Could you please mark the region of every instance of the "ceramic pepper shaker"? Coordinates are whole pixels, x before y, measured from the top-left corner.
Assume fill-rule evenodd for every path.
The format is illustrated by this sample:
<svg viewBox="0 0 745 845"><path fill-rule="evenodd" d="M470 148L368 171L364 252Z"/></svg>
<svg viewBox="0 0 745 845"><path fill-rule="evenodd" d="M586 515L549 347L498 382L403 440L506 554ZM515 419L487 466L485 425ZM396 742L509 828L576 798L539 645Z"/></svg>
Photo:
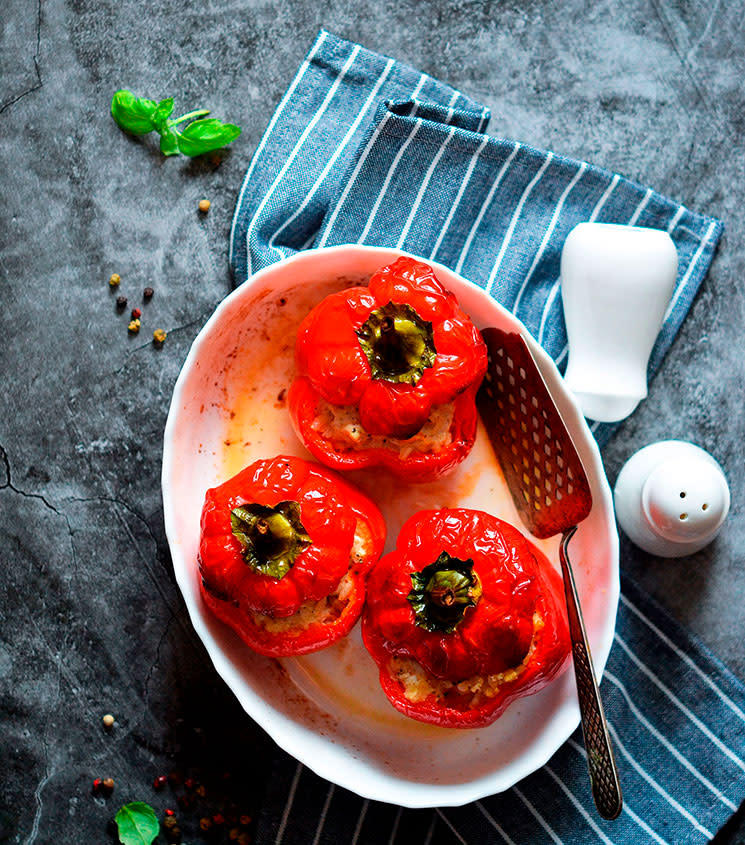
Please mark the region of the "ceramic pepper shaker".
<svg viewBox="0 0 745 845"><path fill-rule="evenodd" d="M722 468L710 454L692 443L675 440L654 443L636 452L626 463L619 474L613 493L618 524L636 545L655 555L672 558L693 554L711 542L719 531L729 511L730 495L728 484Z"/></svg>

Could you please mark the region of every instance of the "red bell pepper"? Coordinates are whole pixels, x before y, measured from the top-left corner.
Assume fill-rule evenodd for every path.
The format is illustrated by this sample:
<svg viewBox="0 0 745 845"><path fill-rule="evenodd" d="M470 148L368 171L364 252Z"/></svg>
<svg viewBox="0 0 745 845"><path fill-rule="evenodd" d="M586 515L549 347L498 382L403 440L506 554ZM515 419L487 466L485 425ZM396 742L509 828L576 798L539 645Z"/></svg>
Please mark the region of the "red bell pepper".
<svg viewBox="0 0 745 845"><path fill-rule="evenodd" d="M513 526L484 512L462 508L418 512L404 524L395 549L380 560L368 579L368 597L362 625L363 641L378 666L383 690L395 708L411 718L445 727L462 728L480 727L492 723L514 699L540 690L564 668L571 649L561 578L545 557Z"/></svg>
<svg viewBox="0 0 745 845"><path fill-rule="evenodd" d="M440 476L465 458L474 443L477 425L475 395L487 367L486 347L476 327L458 305L455 296L438 281L431 266L404 256L373 274L368 287L353 287L327 297L306 316L299 329L296 346L297 375L289 394L289 410L298 436L317 459L338 470L383 465L407 481L425 481ZM345 428L358 434L345 442L319 423L328 407L345 409L349 423ZM449 408L437 443L430 441L424 427L438 409Z"/></svg>
<svg viewBox="0 0 745 845"><path fill-rule="evenodd" d="M365 576L382 552L387 529L377 506L356 488L324 468L296 457L281 456L253 463L221 485L207 491L202 512L199 557L202 596L210 609L240 635L255 652L274 657L302 654L322 649L346 635L359 617L365 600Z"/></svg>

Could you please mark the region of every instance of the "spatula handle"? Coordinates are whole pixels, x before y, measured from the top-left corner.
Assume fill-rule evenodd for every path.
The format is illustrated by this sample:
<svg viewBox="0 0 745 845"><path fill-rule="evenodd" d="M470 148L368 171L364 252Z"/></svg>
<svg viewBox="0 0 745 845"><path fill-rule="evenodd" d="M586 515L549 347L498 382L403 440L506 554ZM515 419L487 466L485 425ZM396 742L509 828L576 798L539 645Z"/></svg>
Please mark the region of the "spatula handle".
<svg viewBox="0 0 745 845"><path fill-rule="evenodd" d="M613 820L620 814L623 805L621 788L607 724L596 680L575 583L567 551L568 543L577 530L575 526L564 532L560 546L560 558L564 583L573 653L573 659L586 753L593 797L599 813L604 819Z"/></svg>

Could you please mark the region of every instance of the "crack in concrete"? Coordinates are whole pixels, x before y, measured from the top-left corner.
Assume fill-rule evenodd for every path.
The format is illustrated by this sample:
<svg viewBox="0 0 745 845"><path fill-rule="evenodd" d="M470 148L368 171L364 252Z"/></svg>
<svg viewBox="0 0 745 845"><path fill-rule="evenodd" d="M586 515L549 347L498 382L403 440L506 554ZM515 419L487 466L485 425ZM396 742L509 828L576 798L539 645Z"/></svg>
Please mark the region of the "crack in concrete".
<svg viewBox="0 0 745 845"><path fill-rule="evenodd" d="M146 517L135 508L124 500L113 496L74 497L74 495L63 499L66 502L91 503L109 503L119 505L138 519L143 525L148 534L158 550L161 546Z"/></svg>
<svg viewBox="0 0 745 845"><path fill-rule="evenodd" d="M710 95L701 85L696 74L691 67L688 61L689 50L685 55L677 42L667 15L668 10L663 0L652 0L652 5L666 37L673 51L678 59L685 74L698 96L700 104L706 113L721 130L722 124L718 110L710 105ZM688 109L683 105L686 112L690 116Z"/></svg>
<svg viewBox="0 0 745 845"><path fill-rule="evenodd" d="M38 834L40 822L43 810L43 804L41 794L45 786L54 774L54 770L50 770L49 761L49 750L46 738L43 734L41 739L44 750L45 762L45 771L34 792L34 799L37 805L31 831L25 841L24 845L32 845L36 840Z"/></svg>
<svg viewBox="0 0 745 845"><path fill-rule="evenodd" d="M131 362L131 357L142 350L153 346L152 340L139 345L125 352L124 357L124 363L117 369L104 374L104 378L121 374ZM202 314L185 324L167 330L167 335L171 336L192 327L197 324L206 320L205 313Z"/></svg>
<svg viewBox="0 0 745 845"><path fill-rule="evenodd" d="M32 58L37 79L36 83L27 89L0 106L0 114L28 95L40 89L43 85L39 64L41 37L42 5L42 0L38 0L37 7L37 18L36 45L35 52Z"/></svg>
<svg viewBox="0 0 745 845"><path fill-rule="evenodd" d="M181 598L179 591L177 599L171 599L162 586L162 580L150 565L150 560L141 550L137 540L119 511L115 509L116 518L123 528L133 547L137 552L143 564L145 571L153 584L165 607L174 616ZM187 640L198 647L201 643L192 626L177 616L177 621L182 632ZM76 440L82 442L84 439L76 426L74 416L67 404L68 422ZM137 517L142 519L141 515L132 510L130 506L123 503L114 496L108 482L104 479L103 483L107 493L109 494L107 498L121 503L127 510L131 510ZM93 473L93 468L90 455L84 457ZM159 547L151 530L150 535L156 541L156 548Z"/></svg>
<svg viewBox="0 0 745 845"><path fill-rule="evenodd" d="M12 477L9 459L7 452L4 447L0 444L0 459L5 466L6 480L4 484L0 484L0 490L5 489L9 489L15 493L24 497L39 500L51 511L60 516L65 516L41 494L27 492L16 487L12 482Z"/></svg>
<svg viewBox="0 0 745 845"><path fill-rule="evenodd" d="M156 669L160 665L161 651L171 625L175 618L175 614L169 611L169 617L157 645L154 659L149 669L143 685L143 689L144 693L143 700L149 707L150 703L149 698L149 686Z"/></svg>
<svg viewBox="0 0 745 845"><path fill-rule="evenodd" d="M58 695L61 696L61 680L65 681L70 689L72 695L78 703L80 711L90 724L96 724L101 717L91 709L90 702L84 694L85 684L81 683L74 671L65 664L63 657L63 650L55 650L47 639L24 596L14 588L17 604L25 606L27 622L34 630L40 644L57 666L58 690ZM116 744L112 744L109 737L105 736L103 731L95 731L94 738L102 750L93 759L110 754L112 750L124 762L124 757ZM46 734L43 734L41 740L47 751ZM37 787L38 795L45 784L41 783ZM54 775L53 771L48 773L47 780ZM40 808L36 811L40 817Z"/></svg>
<svg viewBox="0 0 745 845"><path fill-rule="evenodd" d="M69 518L66 513L61 513L66 523L69 538L70 542L72 561L73 576L77 578L79 571L79 563L73 537L74 537L74 532Z"/></svg>

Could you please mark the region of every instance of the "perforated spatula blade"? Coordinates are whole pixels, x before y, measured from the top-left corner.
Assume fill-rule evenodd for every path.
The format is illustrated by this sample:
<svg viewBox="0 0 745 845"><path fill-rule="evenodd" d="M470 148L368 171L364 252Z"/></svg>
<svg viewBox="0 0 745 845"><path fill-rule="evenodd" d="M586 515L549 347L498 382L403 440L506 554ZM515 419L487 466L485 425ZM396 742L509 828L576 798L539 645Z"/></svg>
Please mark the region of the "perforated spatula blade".
<svg viewBox="0 0 745 845"><path fill-rule="evenodd" d="M519 334L488 327L481 332L488 349L489 366L477 398L479 412L517 509L528 530L539 539L561 533L560 555L583 732L594 801L602 818L615 819L622 810L622 794L616 765L593 667L567 547L579 524L592 510L592 497L587 476L575 446L524 338Z"/></svg>

